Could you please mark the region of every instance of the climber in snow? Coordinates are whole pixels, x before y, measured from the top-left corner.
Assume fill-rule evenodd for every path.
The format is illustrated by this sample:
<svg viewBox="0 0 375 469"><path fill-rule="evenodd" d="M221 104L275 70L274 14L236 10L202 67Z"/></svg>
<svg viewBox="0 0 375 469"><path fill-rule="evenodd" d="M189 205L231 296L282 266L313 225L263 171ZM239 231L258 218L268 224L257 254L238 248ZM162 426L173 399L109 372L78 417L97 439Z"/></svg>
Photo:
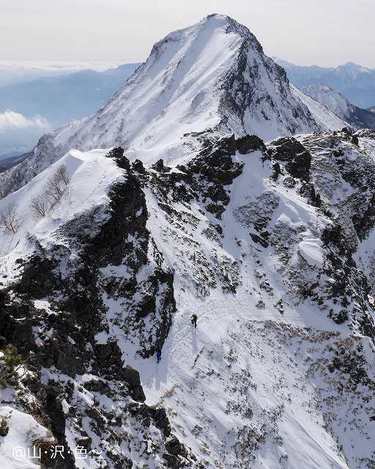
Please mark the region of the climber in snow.
<svg viewBox="0 0 375 469"><path fill-rule="evenodd" d="M194 314L191 317L191 322L194 327L197 328L197 316L198 315Z"/></svg>
<svg viewBox="0 0 375 469"><path fill-rule="evenodd" d="M161 360L161 350L158 350L156 356L157 362L158 364Z"/></svg>

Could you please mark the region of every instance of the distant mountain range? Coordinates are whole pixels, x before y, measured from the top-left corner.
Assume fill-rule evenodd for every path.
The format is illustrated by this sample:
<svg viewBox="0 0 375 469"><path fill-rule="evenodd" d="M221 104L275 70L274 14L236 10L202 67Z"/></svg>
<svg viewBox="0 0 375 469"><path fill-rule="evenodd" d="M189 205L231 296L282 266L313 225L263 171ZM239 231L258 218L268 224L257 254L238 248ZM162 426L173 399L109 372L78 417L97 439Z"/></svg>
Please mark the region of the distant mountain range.
<svg viewBox="0 0 375 469"><path fill-rule="evenodd" d="M311 85L325 85L340 92L352 103L361 108L367 109L371 107L375 106L375 69L367 68L353 63L349 63L333 68L325 68L317 66L299 66L280 59L275 59L286 71L291 82L301 89L305 88Z"/></svg>
<svg viewBox="0 0 375 469"><path fill-rule="evenodd" d="M122 86L125 81L135 70L139 64L126 64L118 67L101 72L90 70L85 70L69 74L55 77L44 77L33 80L0 87L0 113L9 110L15 111L27 116L41 115L50 122L53 127L63 125L69 120L81 118L96 112L99 107L104 104L113 93Z"/></svg>
<svg viewBox="0 0 375 469"><path fill-rule="evenodd" d="M306 94L323 105L329 110L342 119L350 124L355 128L375 128L375 109L372 111L358 107L349 102L349 100L341 93L325 85L311 85L301 90Z"/></svg>

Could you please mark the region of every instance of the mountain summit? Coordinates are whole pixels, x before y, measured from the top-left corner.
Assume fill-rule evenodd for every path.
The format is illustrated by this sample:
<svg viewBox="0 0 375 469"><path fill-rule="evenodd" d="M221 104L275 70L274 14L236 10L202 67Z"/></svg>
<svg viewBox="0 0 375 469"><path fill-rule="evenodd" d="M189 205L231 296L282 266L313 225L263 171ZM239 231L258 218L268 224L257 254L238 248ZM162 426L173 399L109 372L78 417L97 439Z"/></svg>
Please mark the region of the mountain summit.
<svg viewBox="0 0 375 469"><path fill-rule="evenodd" d="M264 54L262 47L254 35L244 26L229 17L220 15L210 15L194 26L171 33L154 45L148 59L134 74L108 104L91 117L71 124L42 139L27 162L15 170L17 174L12 183L36 174L71 149L89 150L95 148L107 148L116 145L124 146L131 159L137 158L146 163L152 163L160 159L181 161L193 147L188 134L210 130L220 135L235 135L255 134L265 139L281 136L344 127L345 123L324 108L290 86L284 70Z"/></svg>
<svg viewBox="0 0 375 469"><path fill-rule="evenodd" d="M281 135L307 132L319 129L310 113L292 94L284 71L263 53L261 45L249 30L229 17L218 15L211 15L192 27L171 33L154 46L149 57L111 102L85 123L76 135L82 145L107 147L114 144L131 145L142 153L145 161L156 157L146 153L162 147L165 159L176 159L175 151L168 151L184 134L214 128L224 133L255 134L267 139Z"/></svg>

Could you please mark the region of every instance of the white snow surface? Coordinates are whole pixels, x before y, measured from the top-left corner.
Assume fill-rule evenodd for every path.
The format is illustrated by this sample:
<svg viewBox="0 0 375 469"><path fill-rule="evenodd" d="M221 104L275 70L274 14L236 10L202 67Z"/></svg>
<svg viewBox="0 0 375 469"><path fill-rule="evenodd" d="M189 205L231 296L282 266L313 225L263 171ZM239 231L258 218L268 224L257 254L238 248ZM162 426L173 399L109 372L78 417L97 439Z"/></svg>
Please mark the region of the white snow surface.
<svg viewBox="0 0 375 469"><path fill-rule="evenodd" d="M115 320L110 330L110 337L116 337L123 352L125 361L140 371L148 405L165 405L179 438L204 458L210 468L243 468L246 460L253 469L289 468L294 469L345 469L364 466L347 463L339 445L357 461L358 454L368 457L372 451L369 441L361 442L359 423L350 423L353 403L350 397L337 398L329 378L323 372L330 348L335 343L353 343L346 325L338 325L329 319L318 306L309 301L297 302L285 284L280 261L272 249L260 250L251 242L245 218L239 215L240 210L257 200L264 193L278 195L279 203L272 216L271 225L281 230L292 228L300 233L291 264L296 266L298 275L316 279L325 259L318 233L324 226L324 221L318 218L317 212L292 190L274 186L270 179L271 164L262 161L260 152L245 156L237 155L234 160L245 163L243 172L231 186L231 200L223 216L224 239L220 246L204 234L213 217L198 205L173 205L180 213L200 218L197 226L172 227L158 206L153 193L146 191L149 217L148 228L164 257L167 266L174 271L174 290L177 306L172 328L162 351L162 360L158 365L153 358L145 360L138 358L132 340L123 333ZM205 265L225 265L223 275L238 275L242 282L235 294L225 293L219 288L211 289L207 296L199 292L206 287L197 267L197 258ZM251 438L262 438L263 431L267 434L254 460L244 457L239 447L243 443L248 448ZM121 316L121 300L113 299L107 302L109 320ZM372 425L362 413L362 427L371 435ZM272 293L266 295L261 285L266 279L272 287ZM198 313L198 329L194 329L190 323L192 313ZM285 307L283 314L276 306L281 298ZM303 269L298 265L302 256L307 263ZM207 271L208 279L212 280L217 272ZM292 246L294 241L286 237L285 244ZM333 415L331 424L327 426L327 415ZM247 427L250 440L242 433Z"/></svg>
<svg viewBox="0 0 375 469"><path fill-rule="evenodd" d="M36 238L43 246L52 241L58 229L71 220L95 207L105 206L108 201L107 193L113 184L124 176L121 171L112 159L104 157L107 151L99 150L93 150L89 152L83 152L76 150L71 150L65 156L32 179L29 183L17 191L0 200L0 214L6 213L9 207L14 207L16 219L19 227L15 234L4 229L0 230L0 247L1 269L11 270L16 259L25 255L35 249L28 239ZM60 201L48 213L45 217L38 217L32 209L32 201L36 198L45 198L48 182L60 167L65 167L70 180L67 188Z"/></svg>
<svg viewBox="0 0 375 469"><path fill-rule="evenodd" d="M0 464L3 469L36 469L40 467L40 462L36 456L39 454L33 450L33 442L38 439L51 437L50 432L36 421L32 416L7 406L0 406L0 418L5 418L9 427L9 431L5 437L0 437Z"/></svg>

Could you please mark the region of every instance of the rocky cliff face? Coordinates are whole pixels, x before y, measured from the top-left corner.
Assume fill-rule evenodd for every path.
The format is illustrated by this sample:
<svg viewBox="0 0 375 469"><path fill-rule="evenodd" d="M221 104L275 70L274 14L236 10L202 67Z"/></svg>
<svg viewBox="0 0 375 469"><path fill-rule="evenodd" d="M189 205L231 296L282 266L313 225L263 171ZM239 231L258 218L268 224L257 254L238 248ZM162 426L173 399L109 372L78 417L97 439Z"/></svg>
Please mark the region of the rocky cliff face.
<svg viewBox="0 0 375 469"><path fill-rule="evenodd" d="M101 202L61 224L48 236L39 228L28 234L28 250L20 257L19 242L2 262L1 318L2 378L1 403L31 416L43 426L46 435L26 443L50 448L58 444L70 451L65 459L42 456L46 468L105 467L265 467L303 467L370 468L375 464L374 444L375 386L373 365L375 325L372 302L375 216L373 212L375 135L370 131L347 131L277 139L266 145L258 136L216 138L210 131L194 136L200 149L194 158L173 168L161 160L147 170L140 161L130 162L119 148L110 152L96 163L116 166L118 173ZM74 205L74 187L59 203ZM189 325L192 312L198 315L198 330ZM10 427L3 441L12 434L12 419L3 417ZM163 353L159 365L154 358L158 350ZM84 447L85 459L77 457Z"/></svg>
<svg viewBox="0 0 375 469"><path fill-rule="evenodd" d="M52 451L42 458L47 467L69 468L82 466L76 465L72 453L80 447L86 449L85 467L129 467L150 460L161 467L190 461L188 452L173 435L164 409L150 408L144 404L145 398L138 372L124 363L118 342L111 337L111 330L116 329L133 341L134 350L142 357L148 357L161 348L169 331L175 306L172 273L162 267L162 255L155 250L146 227L147 209L140 183L127 165L121 165L126 168L123 180L113 185L109 194L110 201L105 223L101 225L98 207L65 224L56 234L60 240L47 247L42 246L35 238L31 257L18 259L17 264L22 273L15 283L2 291L0 333L3 344L12 344L25 361L22 378L14 370L14 376L3 385L14 387L17 398L14 403L49 428L53 438L45 441L46 446L62 445L65 449L65 458L52 458ZM118 312L112 305L118 301Z"/></svg>

